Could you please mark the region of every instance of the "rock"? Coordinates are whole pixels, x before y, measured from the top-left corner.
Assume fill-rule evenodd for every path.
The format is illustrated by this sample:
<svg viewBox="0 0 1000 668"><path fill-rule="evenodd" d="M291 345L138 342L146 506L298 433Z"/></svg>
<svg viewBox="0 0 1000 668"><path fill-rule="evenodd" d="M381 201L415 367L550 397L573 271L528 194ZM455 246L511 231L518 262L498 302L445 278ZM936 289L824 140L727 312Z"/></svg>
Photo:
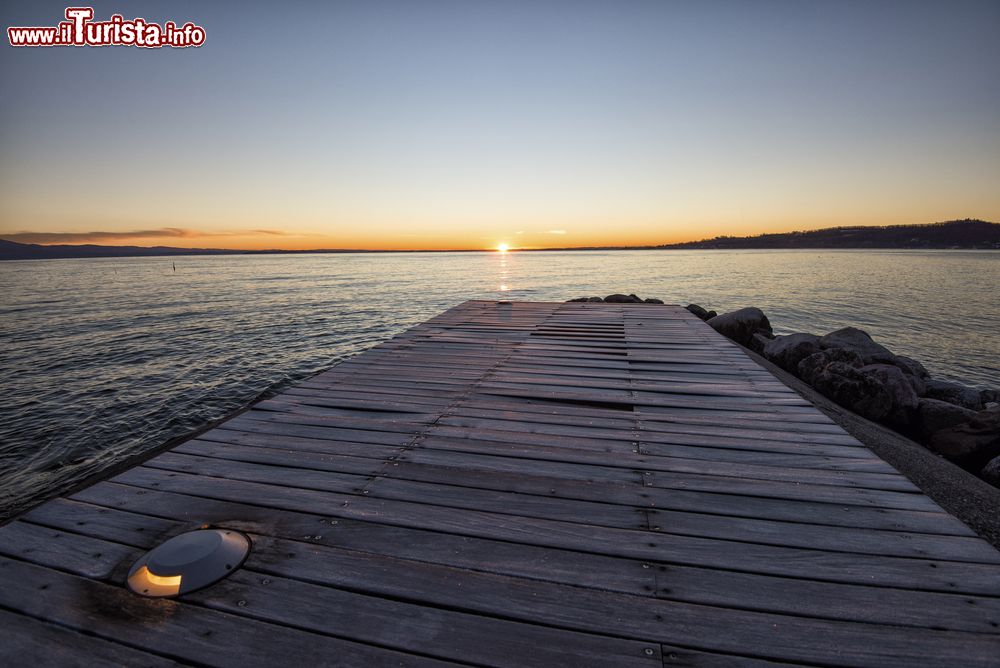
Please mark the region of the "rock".
<svg viewBox="0 0 1000 668"><path fill-rule="evenodd" d="M745 346L759 354L763 354L764 347L772 340L760 333L754 333L750 341Z"/></svg>
<svg viewBox="0 0 1000 668"><path fill-rule="evenodd" d="M703 320L709 320L709 312L705 309L699 305L691 303L684 308L690 312L698 317Z"/></svg>
<svg viewBox="0 0 1000 668"><path fill-rule="evenodd" d="M981 470L979 475L982 479L996 487L1000 487L1000 455L990 460Z"/></svg>
<svg viewBox="0 0 1000 668"><path fill-rule="evenodd" d="M924 396L955 404L973 410L981 410L982 404L979 391L959 384L941 380L926 380Z"/></svg>
<svg viewBox="0 0 1000 668"><path fill-rule="evenodd" d="M868 334L862 330L852 327L846 327L821 337L819 343L822 348L842 348L855 351L860 355L866 364L879 363L892 364L895 357L888 349L874 342Z"/></svg>
<svg viewBox="0 0 1000 668"><path fill-rule="evenodd" d="M767 340L763 345L762 353L765 358L791 373L795 373L799 363L805 358L820 351L819 337L813 334L801 333L796 333L779 337Z"/></svg>
<svg viewBox="0 0 1000 668"><path fill-rule="evenodd" d="M926 393L926 380L916 375L908 374L905 370L901 369L903 372L905 377L915 392L919 396L924 396ZM901 368L897 365L898 368Z"/></svg>
<svg viewBox="0 0 1000 668"><path fill-rule="evenodd" d="M769 339L773 337L773 332L770 324L766 316L760 309L753 307L748 307L713 317L707 321L709 325L728 338L742 345L750 347L754 339L754 334L760 334Z"/></svg>
<svg viewBox="0 0 1000 668"><path fill-rule="evenodd" d="M996 402L988 402L984 404L984 410L995 411L1000 410L1000 403Z"/></svg>
<svg viewBox="0 0 1000 668"><path fill-rule="evenodd" d="M994 389L980 390L980 401L984 406L989 403L1000 403L1000 390Z"/></svg>
<svg viewBox="0 0 1000 668"><path fill-rule="evenodd" d="M918 396L924 396L926 389L926 381L931 377L921 363L914 359L903 356L892 355L892 359L889 363L901 369L914 390Z"/></svg>
<svg viewBox="0 0 1000 668"><path fill-rule="evenodd" d="M707 313L707 319L710 319L715 317L719 314L714 310L709 310Z"/></svg>
<svg viewBox="0 0 1000 668"><path fill-rule="evenodd" d="M828 398L868 419L899 427L908 425L919 400L903 372L895 366L886 364L864 365L861 356L853 350L838 348L830 348L805 357L799 363L796 370L799 376Z"/></svg>
<svg viewBox="0 0 1000 668"><path fill-rule="evenodd" d="M594 296L587 299L588 302L603 302L604 300L603 298L595 296Z"/></svg>
<svg viewBox="0 0 1000 668"><path fill-rule="evenodd" d="M627 295L617 293L615 294L609 295L604 298L604 302L609 303L640 303L643 301L633 294Z"/></svg>
<svg viewBox="0 0 1000 668"><path fill-rule="evenodd" d="M935 399L921 398L918 403L914 425L918 433L922 436L921 440L927 441L932 434L938 431L968 422L976 417L976 412L953 404Z"/></svg>
<svg viewBox="0 0 1000 668"><path fill-rule="evenodd" d="M800 378L811 385L815 385L812 379L828 365L835 362L843 364L853 368L860 368L864 363L859 354L849 350L837 348L831 348L811 355L801 360L795 372Z"/></svg>
<svg viewBox="0 0 1000 668"><path fill-rule="evenodd" d="M568 300L566 301L571 302L585 302L589 301L590 297L579 297L581 298L576 298Z"/></svg>
<svg viewBox="0 0 1000 668"><path fill-rule="evenodd" d="M889 419L893 412L893 401L889 392L876 377L862 373L859 369L840 362L830 362L813 375L812 383L815 388L830 399L868 419L881 422ZM806 358L803 363L810 359Z"/></svg>
<svg viewBox="0 0 1000 668"><path fill-rule="evenodd" d="M643 303L652 304L664 304L663 300L656 298L646 298L643 302Z"/></svg>
<svg viewBox="0 0 1000 668"><path fill-rule="evenodd" d="M930 375L924 366L918 361L904 356L894 355L894 359L892 363L902 369L904 372L923 380L929 379Z"/></svg>
<svg viewBox="0 0 1000 668"><path fill-rule="evenodd" d="M968 422L935 432L929 440L928 447L934 451L972 470L979 470L986 464L1000 455L1000 411L980 411L973 419Z"/></svg>
<svg viewBox="0 0 1000 668"><path fill-rule="evenodd" d="M910 378L897 367L889 364L873 364L860 367L859 372L879 383L890 398L891 407L888 413L883 417L882 421L895 426L905 426L909 424L913 413L918 407L919 399L910 382Z"/></svg>
<svg viewBox="0 0 1000 668"><path fill-rule="evenodd" d="M826 335L852 343L843 347L854 349L864 360L866 364L891 364L903 372L917 396L923 396L927 388L925 382L931 376L921 363L911 357L893 354L886 348L876 343L863 330L848 327Z"/></svg>

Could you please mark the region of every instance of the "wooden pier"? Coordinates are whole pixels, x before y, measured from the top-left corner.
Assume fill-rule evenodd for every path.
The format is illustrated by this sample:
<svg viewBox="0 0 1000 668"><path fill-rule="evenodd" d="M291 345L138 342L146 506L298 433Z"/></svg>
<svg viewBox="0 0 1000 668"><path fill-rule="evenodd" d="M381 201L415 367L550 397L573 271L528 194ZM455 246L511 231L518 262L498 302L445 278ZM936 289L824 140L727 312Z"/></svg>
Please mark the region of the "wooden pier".
<svg viewBox="0 0 1000 668"><path fill-rule="evenodd" d="M997 666L1000 662L1000 554L873 453L705 324L677 306L473 301L462 304L115 477L40 506L0 529L0 663L7 665L277 665L678 666L805 664L828 666ZM172 600L140 598L123 587L128 568L141 554L175 534L205 525L245 530L254 544L245 566L214 586Z"/></svg>

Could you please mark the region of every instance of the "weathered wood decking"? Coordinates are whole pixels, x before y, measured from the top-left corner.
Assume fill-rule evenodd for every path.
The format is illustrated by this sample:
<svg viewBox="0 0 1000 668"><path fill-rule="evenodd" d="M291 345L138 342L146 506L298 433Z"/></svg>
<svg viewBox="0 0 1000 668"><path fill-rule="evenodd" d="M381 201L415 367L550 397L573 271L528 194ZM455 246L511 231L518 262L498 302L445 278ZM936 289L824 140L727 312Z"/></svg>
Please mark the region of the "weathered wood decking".
<svg viewBox="0 0 1000 668"><path fill-rule="evenodd" d="M468 302L336 367L119 476L44 505L0 530L0 656L26 664L227 665L581 665L640 666L764 664L768 661L828 665L997 665L1000 660L1000 555L885 463L713 330L677 306ZM137 598L122 587L127 568L141 553L173 534L204 524L242 529L253 537L254 548L244 567L216 586L170 601Z"/></svg>

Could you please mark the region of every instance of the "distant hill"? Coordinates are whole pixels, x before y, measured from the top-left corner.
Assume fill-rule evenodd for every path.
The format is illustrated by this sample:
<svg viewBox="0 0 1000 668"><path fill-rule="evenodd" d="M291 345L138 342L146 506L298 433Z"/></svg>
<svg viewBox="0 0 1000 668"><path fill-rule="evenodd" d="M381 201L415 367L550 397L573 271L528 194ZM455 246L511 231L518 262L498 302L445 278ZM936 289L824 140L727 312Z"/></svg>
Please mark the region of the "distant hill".
<svg viewBox="0 0 1000 668"><path fill-rule="evenodd" d="M370 253L389 252L360 249L268 250L250 250L185 248L161 246L150 247L130 246L114 246L89 244L77 245L50 245L26 244L0 239L0 260L59 259L76 259L116 257L137 257L199 255L241 255L286 254ZM410 251L391 251L395 252L412 252Z"/></svg>
<svg viewBox="0 0 1000 668"><path fill-rule="evenodd" d="M111 246L87 244L83 245L52 245L24 244L0 239L0 260L37 259L91 258L102 257L155 256L239 254L243 251L212 249L192 249L160 246L154 247L122 246Z"/></svg>
<svg viewBox="0 0 1000 668"><path fill-rule="evenodd" d="M862 249L866 248L901 249L1000 249L1000 224L972 219L966 219L923 225L874 226L839 227L810 231L760 235L749 237L723 236L701 241L663 245L656 248L677 249L790 249L825 248Z"/></svg>

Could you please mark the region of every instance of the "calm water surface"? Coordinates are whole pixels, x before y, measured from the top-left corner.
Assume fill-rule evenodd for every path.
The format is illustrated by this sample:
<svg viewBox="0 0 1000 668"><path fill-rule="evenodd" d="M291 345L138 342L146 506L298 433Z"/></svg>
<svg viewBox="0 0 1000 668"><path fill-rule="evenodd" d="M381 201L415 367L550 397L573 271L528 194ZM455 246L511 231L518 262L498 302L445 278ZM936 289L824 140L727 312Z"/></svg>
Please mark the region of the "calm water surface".
<svg viewBox="0 0 1000 668"><path fill-rule="evenodd" d="M922 360L933 375L983 387L1000 385L1000 252L824 251L638 251L622 252L399 254L340 254L292 256L236 256L0 262L0 368L4 390L0 413L0 518L116 462L184 434L243 405L265 390L315 373L466 299L564 300L579 296L634 292L681 304L695 302L720 312L750 305L762 307L779 333L806 331L822 333L848 325L860 326L895 352Z"/></svg>

